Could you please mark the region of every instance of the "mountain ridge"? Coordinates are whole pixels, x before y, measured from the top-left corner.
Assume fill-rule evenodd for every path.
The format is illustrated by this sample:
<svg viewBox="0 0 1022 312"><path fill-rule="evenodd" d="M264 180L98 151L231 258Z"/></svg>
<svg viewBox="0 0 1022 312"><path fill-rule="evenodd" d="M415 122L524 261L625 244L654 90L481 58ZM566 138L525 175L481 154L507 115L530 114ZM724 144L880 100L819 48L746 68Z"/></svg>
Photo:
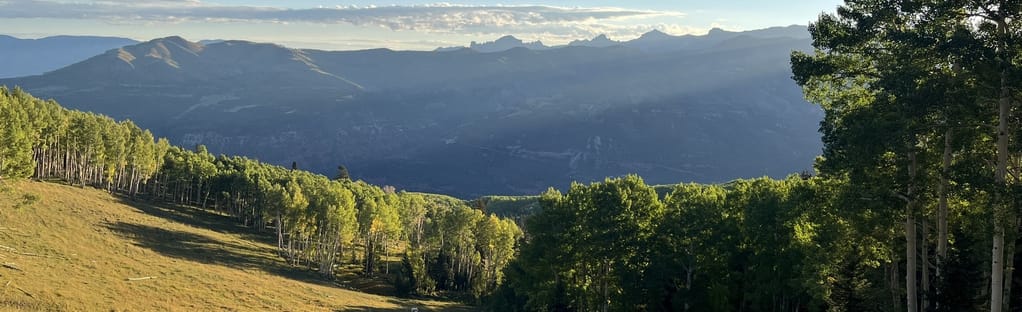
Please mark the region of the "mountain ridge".
<svg viewBox="0 0 1022 312"><path fill-rule="evenodd" d="M710 29L705 35L670 35L658 29L653 29L632 40L622 41L610 40L606 34L600 34L591 39L576 39L564 45L548 46L539 41L531 42L525 42L511 35L505 35L493 41L481 43L471 42L469 46L441 47L433 51L444 52L456 51L465 49L483 53L503 52L515 48L526 48L532 50L540 50L553 49L576 46L605 47L620 45L659 52L685 49L704 48L702 44L694 43L699 41L716 42L732 38L740 35L744 35L756 38L782 38L809 39L808 26L796 25L791 25L744 31L728 31L717 27Z"/></svg>
<svg viewBox="0 0 1022 312"><path fill-rule="evenodd" d="M4 41L0 48L0 56L4 61L4 66L0 66L0 78L7 78L36 75L59 69L112 49L138 43L138 41L126 38L97 36L73 36L65 35L48 37L36 39L23 39L7 35L0 35L0 40Z"/></svg>

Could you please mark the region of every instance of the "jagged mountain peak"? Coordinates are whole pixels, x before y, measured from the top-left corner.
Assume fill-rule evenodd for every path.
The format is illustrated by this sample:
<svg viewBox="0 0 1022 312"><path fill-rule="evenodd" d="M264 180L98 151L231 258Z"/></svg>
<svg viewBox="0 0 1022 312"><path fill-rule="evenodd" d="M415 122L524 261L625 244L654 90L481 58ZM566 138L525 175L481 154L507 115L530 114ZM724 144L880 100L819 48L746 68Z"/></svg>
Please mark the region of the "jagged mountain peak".
<svg viewBox="0 0 1022 312"><path fill-rule="evenodd" d="M543 50L551 48L545 45L540 41L526 42L512 35L505 35L493 41L480 43L473 41L468 48L480 52L486 53L507 51L516 48L524 48L532 50ZM452 50L451 48L447 48L444 50Z"/></svg>
<svg viewBox="0 0 1022 312"><path fill-rule="evenodd" d="M577 40L573 41L568 44L570 46L577 46L600 47L606 47L618 45L622 43L617 41L612 40L605 34L601 34L589 40Z"/></svg>

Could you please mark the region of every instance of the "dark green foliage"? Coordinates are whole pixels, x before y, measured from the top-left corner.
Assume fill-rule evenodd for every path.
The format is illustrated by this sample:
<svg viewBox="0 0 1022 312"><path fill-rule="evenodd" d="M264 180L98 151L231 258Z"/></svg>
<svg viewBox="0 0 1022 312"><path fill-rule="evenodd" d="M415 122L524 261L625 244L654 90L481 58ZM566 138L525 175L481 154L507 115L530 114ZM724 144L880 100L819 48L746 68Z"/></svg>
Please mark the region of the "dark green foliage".
<svg viewBox="0 0 1022 312"><path fill-rule="evenodd" d="M541 212L527 218L527 238L514 261L506 269L507 282L490 297L490 308L503 311L600 310L604 306L611 310L700 311L894 311L901 299L892 299L890 285L892 271L891 259L899 245L894 244L898 224L856 202L861 190L848 187L847 181L793 175L785 180L737 180L725 185L678 184L660 203L651 187L643 185L637 177L614 179L586 186L575 184L566 195L552 190L540 197ZM957 292L977 291L982 285L970 284ZM955 236L977 238L982 234L962 232ZM981 255L969 255L968 259L982 259Z"/></svg>
<svg viewBox="0 0 1022 312"><path fill-rule="evenodd" d="M32 205L39 201L39 196L35 194L27 193L23 195L22 195L19 202L13 206L17 209L31 206Z"/></svg>
<svg viewBox="0 0 1022 312"><path fill-rule="evenodd" d="M935 287L941 290L942 296L936 298L935 305L938 311L974 311L981 310L985 300L980 296L980 290L987 286L982 274L978 274L977 269L984 267L984 255L981 246L985 245L981 237L969 235L960 235L961 239L956 241L947 261L946 277L942 280L937 280Z"/></svg>
<svg viewBox="0 0 1022 312"><path fill-rule="evenodd" d="M395 290L399 296L407 296L413 293L413 292L418 287L419 281L416 279L415 268L410 257L407 254L402 257L401 266L395 274L394 281Z"/></svg>
<svg viewBox="0 0 1022 312"><path fill-rule="evenodd" d="M587 310L612 308L616 310L644 306L649 290L643 287L644 273L650 267L653 254L650 249L657 223L661 220L664 210L654 190L635 175L588 185L574 184L568 193L563 195L553 190L547 192L540 199L541 211L527 221L529 238L512 267L517 269L508 273L510 280L506 285L513 289L501 291L506 297L510 294L523 296L528 299L502 298L502 300L525 302L526 309L566 308L576 310Z"/></svg>
<svg viewBox="0 0 1022 312"><path fill-rule="evenodd" d="M334 179L334 180L338 180L342 181L347 180L351 180L351 177L349 172L346 166L342 165L339 165L337 169L337 174Z"/></svg>
<svg viewBox="0 0 1022 312"><path fill-rule="evenodd" d="M992 311L1009 310L1018 300L1011 300L1015 243L1019 230L1016 203L1012 203L1006 190L1018 185L1018 176L1011 180L1009 172L1020 172L1017 160L1022 153L1008 138L1018 133L1018 109L1011 104L1018 96L1019 40L1021 10L1017 1L901 1L849 0L833 14L823 14L810 27L816 50L813 54L794 52L791 59L794 78L803 88L808 99L823 106L826 115L821 126L824 143L823 155L817 165L822 175L846 180L859 196L845 199L842 203L866 206L862 214L880 214L903 220L904 245L892 244L888 248L905 256L885 258L891 306L898 310L902 300L908 311L951 308L974 311L977 305L944 303L959 295L974 298L976 284L961 280L962 289L945 288L954 275L952 265L985 258L975 253L962 258L946 246L959 240L948 229L972 228L968 233L958 232L979 244L981 235L991 236L990 256L974 264L991 269L984 271L989 283L987 306ZM983 207L984 213L962 214L990 220L977 227L976 220L948 218L955 214L953 205ZM904 273L904 290L894 276ZM936 223L937 236L928 232L931 222ZM861 225L876 226L880 224L869 222Z"/></svg>

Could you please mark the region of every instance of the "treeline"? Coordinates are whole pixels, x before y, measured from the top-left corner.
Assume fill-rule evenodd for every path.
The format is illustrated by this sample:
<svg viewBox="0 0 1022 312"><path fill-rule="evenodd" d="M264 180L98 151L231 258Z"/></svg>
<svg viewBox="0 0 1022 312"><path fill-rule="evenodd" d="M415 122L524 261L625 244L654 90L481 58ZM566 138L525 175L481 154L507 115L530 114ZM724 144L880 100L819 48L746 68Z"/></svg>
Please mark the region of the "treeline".
<svg viewBox="0 0 1022 312"><path fill-rule="evenodd" d="M490 299L494 309L512 311L610 311L631 310L692 311L797 311L824 305L829 267L834 267L847 252L841 226L828 206L815 201L826 186L818 179L803 180L797 177L781 181L765 179L733 182L725 186L680 185L661 201L654 188L635 175L588 185L574 184L565 195L551 189L540 198L540 212L527 221L528 242L523 245L518 258L508 267L508 282Z"/></svg>
<svg viewBox="0 0 1022 312"><path fill-rule="evenodd" d="M55 102L39 100L18 89L12 90L0 87L0 163L0 178L57 177L74 184L94 186L134 194L159 171L170 145L164 138L154 142L153 135L147 130L142 130L129 121L117 122L106 116L64 109Z"/></svg>
<svg viewBox="0 0 1022 312"><path fill-rule="evenodd" d="M279 255L292 266L313 268L330 277L336 265L348 261L362 265L364 275L386 274L406 293L428 295L449 291L470 294L478 298L491 292L501 283L503 269L514 254L515 245L522 234L514 222L471 208L463 201L438 195L398 192L391 187L382 188L353 180L344 172L334 179L293 168L289 169L242 157L214 156L201 145L192 151L171 145L164 139L155 140L152 134L127 121L117 122L107 116L64 109L55 102L39 100L19 89L0 88L0 180L28 178L62 180L75 185L91 186L139 199L209 208L235 218L244 225L273 234L276 238Z"/></svg>
<svg viewBox="0 0 1022 312"><path fill-rule="evenodd" d="M897 239L901 226L895 199L865 198L862 190L844 179L795 175L783 180L762 179L738 180L721 185L677 184L665 197L659 197L656 190L634 175L586 185L575 183L565 195L552 189L541 196L539 212L527 219L527 237L517 257L508 267L506 281L489 299L489 308L499 311L836 311L904 311L904 265L899 256L906 244ZM972 311L982 307L983 272L977 265L988 259L976 244L988 235L985 211L956 200L961 207L948 216L957 227L950 229L949 253L941 279L933 279L929 290L931 311ZM932 244L935 237L931 231L926 241ZM926 207L934 210L936 202Z"/></svg>

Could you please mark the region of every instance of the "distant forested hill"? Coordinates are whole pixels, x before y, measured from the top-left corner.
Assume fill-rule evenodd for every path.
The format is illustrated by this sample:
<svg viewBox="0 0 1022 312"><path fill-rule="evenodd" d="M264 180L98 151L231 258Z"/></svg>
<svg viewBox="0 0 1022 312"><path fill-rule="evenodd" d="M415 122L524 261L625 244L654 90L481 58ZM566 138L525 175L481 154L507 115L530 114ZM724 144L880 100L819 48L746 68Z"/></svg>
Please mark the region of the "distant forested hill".
<svg viewBox="0 0 1022 312"><path fill-rule="evenodd" d="M630 173L640 174L651 183L673 183L679 181L719 182L741 177L780 176L810 168L821 145L817 128L823 112L806 102L792 79L788 59L792 50L808 50L810 41L805 27L795 26L737 33L715 30L704 36L671 36L655 31L631 41L614 43L604 38L565 47L531 50L523 46L486 54L469 48L429 52L374 50L339 52L291 49L277 45L235 41L202 44L171 36L110 51L42 76L0 80L0 84L18 85L38 96L57 99L66 106L131 119L182 146L206 145L211 152L246 155L331 175L343 163L356 178L409 190L445 193L465 198L488 194L537 194L549 186L566 187L571 180L590 181Z"/></svg>

